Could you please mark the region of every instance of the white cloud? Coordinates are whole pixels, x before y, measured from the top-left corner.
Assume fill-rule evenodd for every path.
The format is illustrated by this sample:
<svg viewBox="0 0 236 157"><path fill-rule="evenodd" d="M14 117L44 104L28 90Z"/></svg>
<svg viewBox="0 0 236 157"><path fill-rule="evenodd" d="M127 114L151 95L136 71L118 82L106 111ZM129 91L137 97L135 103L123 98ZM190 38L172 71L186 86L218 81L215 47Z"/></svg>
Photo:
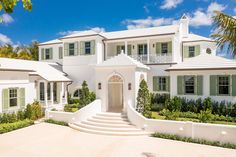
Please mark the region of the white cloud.
<svg viewBox="0 0 236 157"><path fill-rule="evenodd" d="M0 45L11 44L12 44L12 42L10 38L5 35L0 33Z"/></svg>
<svg viewBox="0 0 236 157"><path fill-rule="evenodd" d="M163 4L159 7L162 9L167 9L176 8L178 4L180 4L184 1L182 0L164 0Z"/></svg>
<svg viewBox="0 0 236 157"><path fill-rule="evenodd" d="M174 20L175 19L169 18L153 18L149 16L145 19L136 19L134 20L130 19L123 21L123 24L127 25L127 29L135 29L139 28L156 27L158 26L172 24Z"/></svg>
<svg viewBox="0 0 236 157"><path fill-rule="evenodd" d="M58 35L62 35L63 36L69 35L81 32L90 30L94 31L98 33L103 32L105 32L105 28L101 27L93 27L86 30L80 31L71 31L73 30L63 31L59 32Z"/></svg>
<svg viewBox="0 0 236 157"><path fill-rule="evenodd" d="M8 24L14 22L14 19L8 14L2 14L0 17L2 20L2 21L4 24Z"/></svg>
<svg viewBox="0 0 236 157"><path fill-rule="evenodd" d="M233 9L234 13L236 13L236 7Z"/></svg>
<svg viewBox="0 0 236 157"><path fill-rule="evenodd" d="M226 6L218 3L216 2L212 2L208 7L206 11L205 11L202 9L198 9L191 15L189 15L190 21L190 25L194 27L205 26L210 26L212 23L212 16L214 15L214 11L222 11L226 9Z"/></svg>

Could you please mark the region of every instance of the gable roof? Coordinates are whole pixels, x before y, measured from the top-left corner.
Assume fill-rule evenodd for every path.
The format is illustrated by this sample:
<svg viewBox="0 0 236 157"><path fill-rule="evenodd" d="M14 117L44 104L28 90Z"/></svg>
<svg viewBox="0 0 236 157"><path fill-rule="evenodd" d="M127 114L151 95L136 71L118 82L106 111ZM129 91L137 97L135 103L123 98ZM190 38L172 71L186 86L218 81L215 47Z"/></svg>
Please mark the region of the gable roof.
<svg viewBox="0 0 236 157"><path fill-rule="evenodd" d="M96 67L127 67L131 66L140 68L147 69L149 70L150 68L142 63L134 59L123 53L120 54L109 59L97 65Z"/></svg>
<svg viewBox="0 0 236 157"><path fill-rule="evenodd" d="M36 61L32 61L16 59L2 58L0 58L0 70L17 71L28 71L30 75L31 74L36 74L48 81L64 81L62 82L72 81L64 75L66 74L62 72L53 67L57 65L56 63L51 63Z"/></svg>
<svg viewBox="0 0 236 157"><path fill-rule="evenodd" d="M39 44L39 46L46 45L57 44L61 44L62 42L62 41L58 39L53 39L55 40L52 40L45 42Z"/></svg>
<svg viewBox="0 0 236 157"><path fill-rule="evenodd" d="M236 69L236 61L213 55L207 54L206 53L195 57L187 59L184 62L174 65L166 70L167 71L176 71L193 70L210 70L227 69Z"/></svg>
<svg viewBox="0 0 236 157"><path fill-rule="evenodd" d="M105 32L99 33L103 36L109 40L115 39L128 38L142 37L145 36L169 34L173 34L177 32L179 27L179 25L170 25L166 26L154 27L148 28L144 28L129 30L118 31L110 32Z"/></svg>
<svg viewBox="0 0 236 157"><path fill-rule="evenodd" d="M201 41L206 41L213 42L215 41L210 38L205 37L198 35L190 33L189 35L188 33L188 37L185 37L181 40L184 42Z"/></svg>
<svg viewBox="0 0 236 157"><path fill-rule="evenodd" d="M93 36L98 35L100 34L92 30L88 30L86 31L79 31L76 33L71 34L63 37L60 39L73 38L78 37Z"/></svg>

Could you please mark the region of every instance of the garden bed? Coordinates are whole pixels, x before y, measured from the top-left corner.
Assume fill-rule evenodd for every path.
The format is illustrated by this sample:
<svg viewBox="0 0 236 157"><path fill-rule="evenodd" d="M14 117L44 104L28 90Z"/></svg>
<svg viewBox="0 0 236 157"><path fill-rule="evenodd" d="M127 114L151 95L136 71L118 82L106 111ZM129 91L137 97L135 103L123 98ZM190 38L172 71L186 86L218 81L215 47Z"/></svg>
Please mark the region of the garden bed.
<svg viewBox="0 0 236 157"><path fill-rule="evenodd" d="M6 133L14 130L22 128L27 127L34 124L34 121L27 119L19 121L18 121L11 123L4 123L0 124L0 134Z"/></svg>

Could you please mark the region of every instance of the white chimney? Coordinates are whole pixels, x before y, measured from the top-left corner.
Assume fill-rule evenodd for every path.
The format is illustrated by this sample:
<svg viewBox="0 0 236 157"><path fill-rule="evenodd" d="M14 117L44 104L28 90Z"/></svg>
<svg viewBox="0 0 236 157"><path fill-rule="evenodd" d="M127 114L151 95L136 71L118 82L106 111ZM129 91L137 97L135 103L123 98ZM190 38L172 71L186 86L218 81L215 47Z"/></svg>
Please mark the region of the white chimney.
<svg viewBox="0 0 236 157"><path fill-rule="evenodd" d="M189 31L189 19L185 14L181 17L180 22L180 32L182 35L182 37L188 37Z"/></svg>

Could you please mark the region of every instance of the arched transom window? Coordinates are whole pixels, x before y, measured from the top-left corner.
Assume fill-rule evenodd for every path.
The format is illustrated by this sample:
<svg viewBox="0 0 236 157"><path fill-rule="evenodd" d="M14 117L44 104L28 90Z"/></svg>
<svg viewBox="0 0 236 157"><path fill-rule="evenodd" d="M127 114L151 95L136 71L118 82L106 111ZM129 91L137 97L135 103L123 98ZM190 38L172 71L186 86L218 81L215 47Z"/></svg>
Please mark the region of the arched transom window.
<svg viewBox="0 0 236 157"><path fill-rule="evenodd" d="M122 83L123 81L121 77L117 75L115 75L111 77L108 82L110 83L113 82L111 83L117 82L118 83Z"/></svg>

